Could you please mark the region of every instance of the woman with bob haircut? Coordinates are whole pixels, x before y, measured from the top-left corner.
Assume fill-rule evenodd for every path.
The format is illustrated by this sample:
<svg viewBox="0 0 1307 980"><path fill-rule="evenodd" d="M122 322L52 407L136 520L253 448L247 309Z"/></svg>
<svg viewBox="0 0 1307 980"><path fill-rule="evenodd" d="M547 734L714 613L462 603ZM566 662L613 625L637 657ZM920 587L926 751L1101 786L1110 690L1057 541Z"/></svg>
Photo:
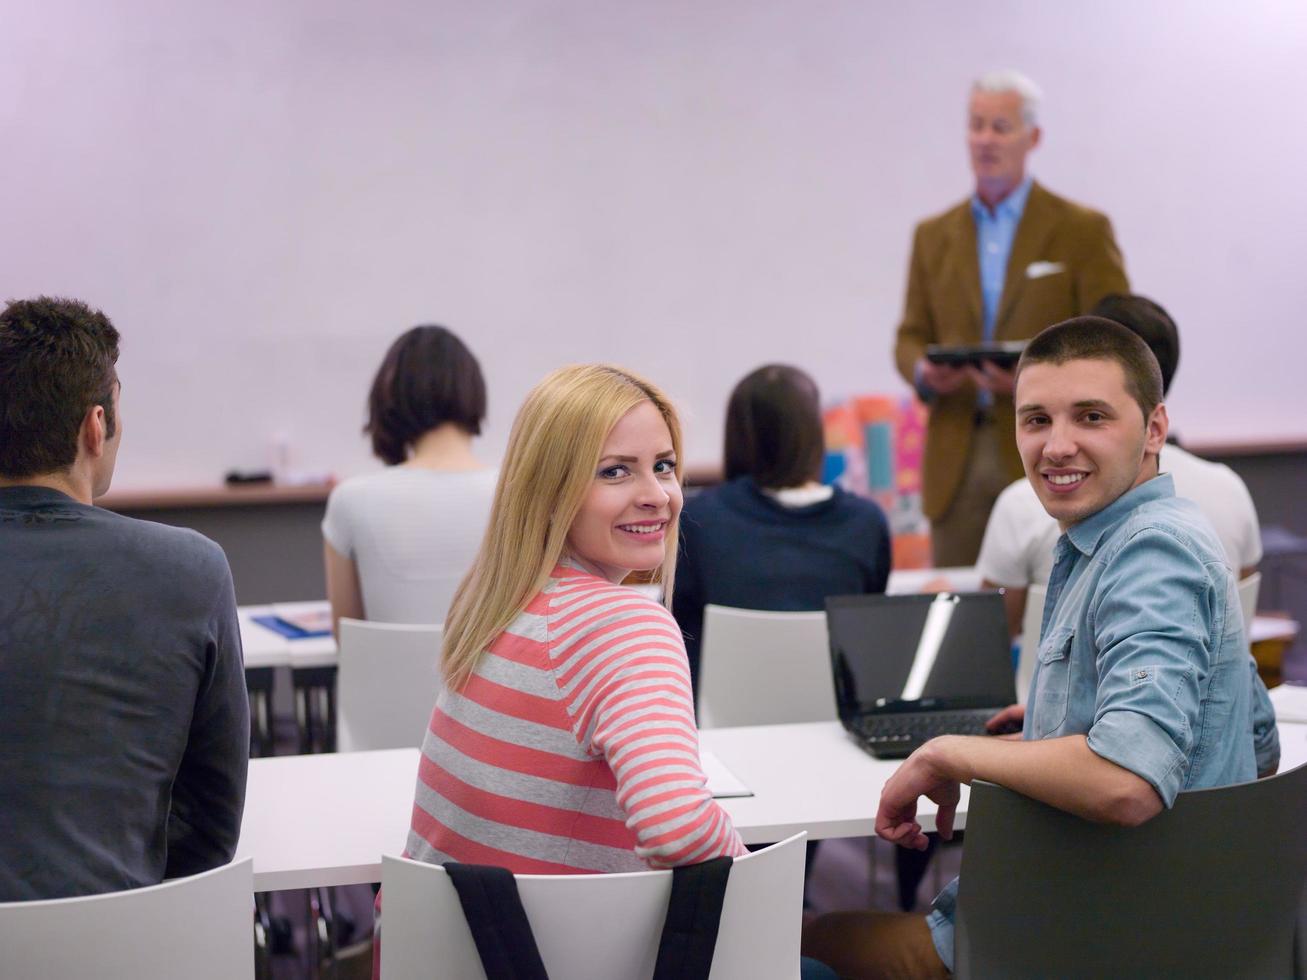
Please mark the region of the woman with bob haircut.
<svg viewBox="0 0 1307 980"><path fill-rule="evenodd" d="M684 632L696 690L705 604L771 611L813 611L823 609L826 596L884 592L891 565L890 536L884 515L875 503L819 482L825 453L818 388L800 368L774 363L754 370L738 383L729 398L725 430L725 483L692 497L685 508L673 611Z"/></svg>
<svg viewBox="0 0 1307 980"><path fill-rule="evenodd" d="M423 746L406 856L435 864L451 860L502 866L516 873L624 872L689 864L745 851L728 815L711 799L699 761L690 680L680 630L665 607L621 582L633 570L653 571L669 596L672 592L680 508L681 431L675 410L656 387L631 373L606 365L579 365L555 370L531 391L514 421L481 550L457 592L445 625L441 663L443 679Z"/></svg>
<svg viewBox="0 0 1307 980"><path fill-rule="evenodd" d="M411 328L393 342L375 376L368 399L368 419L363 431L371 437L373 453L388 466L381 471L341 482L330 494L322 527L327 588L335 627L342 616L400 623L442 623L456 587L470 565L489 514L496 472L480 464L471 451L486 411L486 388L477 360L454 333L442 326L427 325Z"/></svg>

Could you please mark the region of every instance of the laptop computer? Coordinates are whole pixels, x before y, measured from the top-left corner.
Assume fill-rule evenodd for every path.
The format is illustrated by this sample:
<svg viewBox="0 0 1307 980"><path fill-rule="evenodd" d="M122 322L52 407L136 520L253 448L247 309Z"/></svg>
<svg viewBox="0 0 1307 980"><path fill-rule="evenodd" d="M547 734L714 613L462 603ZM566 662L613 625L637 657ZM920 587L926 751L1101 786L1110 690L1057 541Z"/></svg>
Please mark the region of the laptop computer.
<svg viewBox="0 0 1307 980"><path fill-rule="evenodd" d="M845 728L864 749L881 758L901 758L939 734L985 734L985 721L1016 700L1010 641L1002 596L995 592L894 595L832 596L825 601L838 714Z"/></svg>

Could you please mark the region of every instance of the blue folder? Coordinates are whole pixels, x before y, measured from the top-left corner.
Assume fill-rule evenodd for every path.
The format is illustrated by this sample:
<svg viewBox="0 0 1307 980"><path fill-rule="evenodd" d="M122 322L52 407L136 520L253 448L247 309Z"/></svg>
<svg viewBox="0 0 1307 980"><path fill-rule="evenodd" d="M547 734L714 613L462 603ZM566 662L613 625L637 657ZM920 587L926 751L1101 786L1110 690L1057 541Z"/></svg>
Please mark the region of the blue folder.
<svg viewBox="0 0 1307 980"><path fill-rule="evenodd" d="M289 639L303 639L330 636L332 631L329 629L310 631L297 626L282 619L275 615L261 615L252 617L253 621Z"/></svg>

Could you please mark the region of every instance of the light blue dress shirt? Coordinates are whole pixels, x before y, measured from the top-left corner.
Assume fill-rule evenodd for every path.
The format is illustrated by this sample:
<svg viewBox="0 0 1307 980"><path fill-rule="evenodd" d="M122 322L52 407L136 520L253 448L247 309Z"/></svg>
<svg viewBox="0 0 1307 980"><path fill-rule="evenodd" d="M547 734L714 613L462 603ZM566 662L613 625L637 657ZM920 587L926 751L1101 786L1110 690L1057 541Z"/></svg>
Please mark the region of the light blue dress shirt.
<svg viewBox="0 0 1307 980"><path fill-rule="evenodd" d="M1164 474L1133 489L1099 512L1070 527L1057 541L1023 735L1028 740L1086 733L1090 750L1147 780L1169 809L1179 791L1248 781L1278 765L1279 743L1272 707L1247 647L1236 584L1214 530L1191 501L1175 497L1172 477ZM952 969L956 879L938 896L928 920L938 952Z"/></svg>
<svg viewBox="0 0 1307 980"><path fill-rule="evenodd" d="M1030 191L1032 180L1028 176L1007 196L992 211L975 194L970 201L976 228L983 313L983 339L987 342L993 340L995 323L1004 285L1012 246Z"/></svg>

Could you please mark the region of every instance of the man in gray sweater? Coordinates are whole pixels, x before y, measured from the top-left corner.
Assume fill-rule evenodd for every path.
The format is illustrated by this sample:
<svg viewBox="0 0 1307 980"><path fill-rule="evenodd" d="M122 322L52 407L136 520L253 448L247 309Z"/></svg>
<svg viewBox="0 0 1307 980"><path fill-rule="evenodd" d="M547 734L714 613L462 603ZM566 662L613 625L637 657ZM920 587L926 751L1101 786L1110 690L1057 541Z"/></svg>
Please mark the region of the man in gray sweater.
<svg viewBox="0 0 1307 980"><path fill-rule="evenodd" d="M77 301L44 298L10 303L0 316L0 901L43 899L128 889L206 870L230 861L235 850L244 802L250 731L233 585L221 548L195 532L119 516L91 504L109 486L122 433L117 372L118 332L103 314Z"/></svg>

